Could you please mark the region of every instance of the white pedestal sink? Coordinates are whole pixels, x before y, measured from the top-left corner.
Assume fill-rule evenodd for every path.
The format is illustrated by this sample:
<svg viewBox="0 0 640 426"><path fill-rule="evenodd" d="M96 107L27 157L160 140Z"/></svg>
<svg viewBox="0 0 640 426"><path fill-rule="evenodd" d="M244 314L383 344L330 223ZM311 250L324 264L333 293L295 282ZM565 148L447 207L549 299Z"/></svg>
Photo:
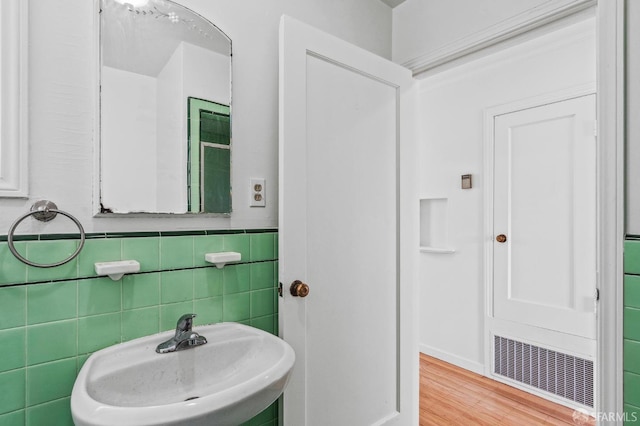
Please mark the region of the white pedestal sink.
<svg viewBox="0 0 640 426"><path fill-rule="evenodd" d="M213 325L194 327L194 331L207 338L208 344L184 350L165 354L156 353L155 346L173 336L173 331L145 337L109 347L95 353L86 361L77 378L71 396L71 411L76 426L106 426L199 425L236 426L248 420L273 403L283 392L295 360L293 349L278 337L252 327L234 323L222 323Z"/></svg>

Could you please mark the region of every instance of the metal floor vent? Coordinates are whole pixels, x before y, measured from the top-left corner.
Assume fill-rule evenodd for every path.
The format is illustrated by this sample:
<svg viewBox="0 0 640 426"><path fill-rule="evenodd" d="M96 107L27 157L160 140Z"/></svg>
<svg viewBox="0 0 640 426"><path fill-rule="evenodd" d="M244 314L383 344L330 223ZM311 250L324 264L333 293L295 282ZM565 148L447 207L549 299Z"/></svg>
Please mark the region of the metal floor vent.
<svg viewBox="0 0 640 426"><path fill-rule="evenodd" d="M589 407L594 408L594 366L592 361L499 336L494 336L494 373L545 391Z"/></svg>

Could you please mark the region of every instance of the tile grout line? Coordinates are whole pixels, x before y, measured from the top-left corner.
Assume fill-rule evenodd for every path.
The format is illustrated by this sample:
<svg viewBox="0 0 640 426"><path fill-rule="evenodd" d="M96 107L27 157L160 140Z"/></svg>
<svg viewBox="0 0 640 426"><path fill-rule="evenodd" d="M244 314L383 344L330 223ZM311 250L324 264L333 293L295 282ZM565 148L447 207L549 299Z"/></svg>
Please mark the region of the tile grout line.
<svg viewBox="0 0 640 426"><path fill-rule="evenodd" d="M76 277L72 277L41 281L36 281L17 283L0 284L0 289L5 288L19 287L26 286L44 284L51 284L74 280L83 280L104 279L104 276L80 276ZM195 269L201 269L214 268L214 265L197 265L192 266L188 266L169 269L163 269L144 271L133 273L129 273L126 275L139 275L157 273ZM279 259L267 259L265 260L242 262L234 263L234 265L247 265L277 261Z"/></svg>

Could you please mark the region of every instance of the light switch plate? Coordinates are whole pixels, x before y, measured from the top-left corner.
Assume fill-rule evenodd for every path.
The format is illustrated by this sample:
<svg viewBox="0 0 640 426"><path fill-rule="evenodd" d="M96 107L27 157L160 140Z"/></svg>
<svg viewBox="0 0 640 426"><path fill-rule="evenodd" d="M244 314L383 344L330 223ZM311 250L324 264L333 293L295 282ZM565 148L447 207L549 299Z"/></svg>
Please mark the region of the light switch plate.
<svg viewBox="0 0 640 426"><path fill-rule="evenodd" d="M266 207L266 193L265 178L250 178L250 207Z"/></svg>

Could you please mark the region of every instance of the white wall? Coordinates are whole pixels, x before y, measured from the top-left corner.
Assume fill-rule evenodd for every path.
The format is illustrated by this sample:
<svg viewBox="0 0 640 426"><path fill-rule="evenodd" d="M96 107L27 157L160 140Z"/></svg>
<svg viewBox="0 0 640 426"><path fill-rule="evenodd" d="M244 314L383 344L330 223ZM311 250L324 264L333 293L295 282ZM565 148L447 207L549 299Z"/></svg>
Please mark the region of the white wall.
<svg viewBox="0 0 640 426"><path fill-rule="evenodd" d="M196 97L226 105L228 105L231 95L228 83L231 79L231 75L230 62L229 57L188 43L182 43L184 51L183 65L184 71L184 78L183 83L184 87L185 97Z"/></svg>
<svg viewBox="0 0 640 426"><path fill-rule="evenodd" d="M626 83L627 115L627 134L626 163L627 170L626 191L626 233L640 236L640 120L637 119L640 115L640 56L636 53L640 51L640 5L638 1L626 0L627 25L626 34L627 47L626 63L627 69Z"/></svg>
<svg viewBox="0 0 640 426"><path fill-rule="evenodd" d="M420 140L420 198L448 198L448 246L457 249L453 254L420 253L420 341L422 350L476 371L482 371L483 357L484 285L483 230L484 222L483 185L485 173L483 169L483 112L487 108L572 87L595 82L595 21L591 19L570 28L529 41L518 47L513 47L419 81L421 135ZM472 174L474 188L466 190L460 189L460 176L464 174Z"/></svg>
<svg viewBox="0 0 640 426"><path fill-rule="evenodd" d="M157 115L156 111L157 87L156 78L104 66L102 70L102 80L103 94L101 107L105 117L101 126L102 137L111 143L103 145L102 156L103 163L113 165L117 167L103 167L102 186L104 205L109 206L116 206L125 211L140 211L155 207L157 187L156 178L157 170L155 158L157 147L155 142L157 135ZM59 208L64 209L60 204Z"/></svg>
<svg viewBox="0 0 640 426"><path fill-rule="evenodd" d="M187 208L186 187L186 159L187 141L184 125L186 118L186 102L183 91L184 73L184 43L180 43L157 77L158 102L157 107L157 122L158 130L156 159L157 163L157 174L158 190L155 195L157 210L147 210L147 211L170 212L186 212Z"/></svg>
<svg viewBox="0 0 640 426"><path fill-rule="evenodd" d="M129 218L94 218L92 202L96 169L94 158L97 94L97 47L95 41L95 27L94 2L86 0L31 0L29 25L30 149L30 199L0 199L0 234L38 199L52 199L62 209L78 217L88 232L111 231L235 228L261 228L277 226L278 76L278 25L281 14L288 14L389 59L391 55L391 9L381 2L369 0L252 0L234 1L212 0L185 0L181 2L217 24L233 41L233 151L234 212L231 218L161 218L157 217ZM44 224L24 220L17 233L54 232L73 232L73 225L63 219ZM267 207L249 209L249 177L263 177L267 179Z"/></svg>

